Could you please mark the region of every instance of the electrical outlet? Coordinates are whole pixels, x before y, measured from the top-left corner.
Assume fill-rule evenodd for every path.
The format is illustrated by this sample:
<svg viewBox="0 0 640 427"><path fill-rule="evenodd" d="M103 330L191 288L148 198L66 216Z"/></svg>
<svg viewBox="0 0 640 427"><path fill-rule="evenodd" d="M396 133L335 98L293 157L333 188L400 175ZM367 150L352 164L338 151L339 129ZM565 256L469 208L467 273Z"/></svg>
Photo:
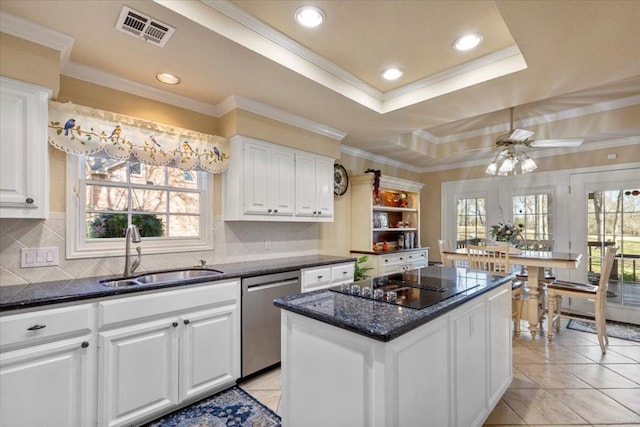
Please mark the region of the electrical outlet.
<svg viewBox="0 0 640 427"><path fill-rule="evenodd" d="M58 249L57 247L47 247L45 248L21 248L21 268L27 268L49 266L55 266L59 264Z"/></svg>
<svg viewBox="0 0 640 427"><path fill-rule="evenodd" d="M270 250L271 248L271 243L272 243L270 239L266 239L265 242L265 248L266 250Z"/></svg>

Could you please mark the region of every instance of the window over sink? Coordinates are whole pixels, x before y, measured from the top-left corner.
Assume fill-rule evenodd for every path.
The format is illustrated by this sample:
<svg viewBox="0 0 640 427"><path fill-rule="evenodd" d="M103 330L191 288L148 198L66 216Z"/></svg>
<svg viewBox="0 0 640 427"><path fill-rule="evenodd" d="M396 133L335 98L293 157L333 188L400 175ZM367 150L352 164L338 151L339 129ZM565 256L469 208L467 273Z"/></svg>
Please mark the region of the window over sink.
<svg viewBox="0 0 640 427"><path fill-rule="evenodd" d="M124 231L129 224L137 225L143 240L143 250L147 253L157 253L213 249L212 224L212 175L205 172L182 170L174 167L143 164L132 158L127 160L117 159L97 153L85 156L67 155L67 194L71 196L67 198L67 258L86 258L100 256L115 256L124 254Z"/></svg>

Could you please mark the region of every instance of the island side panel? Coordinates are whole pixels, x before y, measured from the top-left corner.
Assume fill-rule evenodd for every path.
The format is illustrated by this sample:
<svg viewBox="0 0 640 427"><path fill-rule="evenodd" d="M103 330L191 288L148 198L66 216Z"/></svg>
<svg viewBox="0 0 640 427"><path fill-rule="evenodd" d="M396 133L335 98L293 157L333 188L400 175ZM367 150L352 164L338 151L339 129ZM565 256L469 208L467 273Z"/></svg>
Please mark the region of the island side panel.
<svg viewBox="0 0 640 427"><path fill-rule="evenodd" d="M300 315L282 310L282 381L283 397L281 407L283 427L303 426L308 427L380 427L384 426L380 405L375 405L374 387L377 363L375 363L376 353L380 354L381 343L305 317ZM376 410L380 411L379 415L374 414Z"/></svg>
<svg viewBox="0 0 640 427"><path fill-rule="evenodd" d="M510 287L507 288L503 287L491 292L487 297L488 305L488 320L490 337L489 342L489 359L490 363L489 394L489 407L493 409L510 385L513 377L512 362L512 296Z"/></svg>

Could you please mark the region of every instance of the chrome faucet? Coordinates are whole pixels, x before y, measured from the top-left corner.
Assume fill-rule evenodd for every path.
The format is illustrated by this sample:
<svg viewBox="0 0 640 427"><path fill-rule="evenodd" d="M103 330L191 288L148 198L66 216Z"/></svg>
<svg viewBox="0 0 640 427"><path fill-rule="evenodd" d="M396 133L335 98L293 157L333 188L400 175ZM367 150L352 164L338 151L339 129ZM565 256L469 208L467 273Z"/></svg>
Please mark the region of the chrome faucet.
<svg viewBox="0 0 640 427"><path fill-rule="evenodd" d="M125 249L125 258L124 277L129 277L135 270L139 266L141 259L141 249L139 246L136 248L138 255L136 260L132 264L130 261L131 242L136 243L141 243L141 237L138 229L133 223L127 227L125 235L126 244Z"/></svg>

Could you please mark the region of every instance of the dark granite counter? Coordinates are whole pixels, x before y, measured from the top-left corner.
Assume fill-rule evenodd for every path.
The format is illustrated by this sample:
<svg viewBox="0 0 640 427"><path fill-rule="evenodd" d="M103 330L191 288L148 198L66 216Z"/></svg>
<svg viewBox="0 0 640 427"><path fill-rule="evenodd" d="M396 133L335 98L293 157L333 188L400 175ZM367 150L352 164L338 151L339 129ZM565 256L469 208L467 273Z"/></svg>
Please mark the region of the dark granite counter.
<svg viewBox="0 0 640 427"><path fill-rule="evenodd" d="M420 310L325 290L290 296L275 300L274 304L283 309L299 314L381 341L389 341L438 317L460 305L513 279L514 275L497 276L475 270L430 266L423 269L425 275L440 280L441 286L444 287L459 280L477 281L478 286L429 307ZM371 286L371 280L359 282L362 286Z"/></svg>
<svg viewBox="0 0 640 427"><path fill-rule="evenodd" d="M211 265L205 267L222 271L224 273L211 277L192 278L179 283L167 284L146 284L115 288L106 287L98 282L101 280L115 278L121 276L109 276L95 277L20 285L0 286L0 312L19 309L105 297L116 295L127 294L174 287L198 283L248 277L294 270L311 267L355 261L355 258L351 258L322 255L313 255L309 256L293 257Z"/></svg>

